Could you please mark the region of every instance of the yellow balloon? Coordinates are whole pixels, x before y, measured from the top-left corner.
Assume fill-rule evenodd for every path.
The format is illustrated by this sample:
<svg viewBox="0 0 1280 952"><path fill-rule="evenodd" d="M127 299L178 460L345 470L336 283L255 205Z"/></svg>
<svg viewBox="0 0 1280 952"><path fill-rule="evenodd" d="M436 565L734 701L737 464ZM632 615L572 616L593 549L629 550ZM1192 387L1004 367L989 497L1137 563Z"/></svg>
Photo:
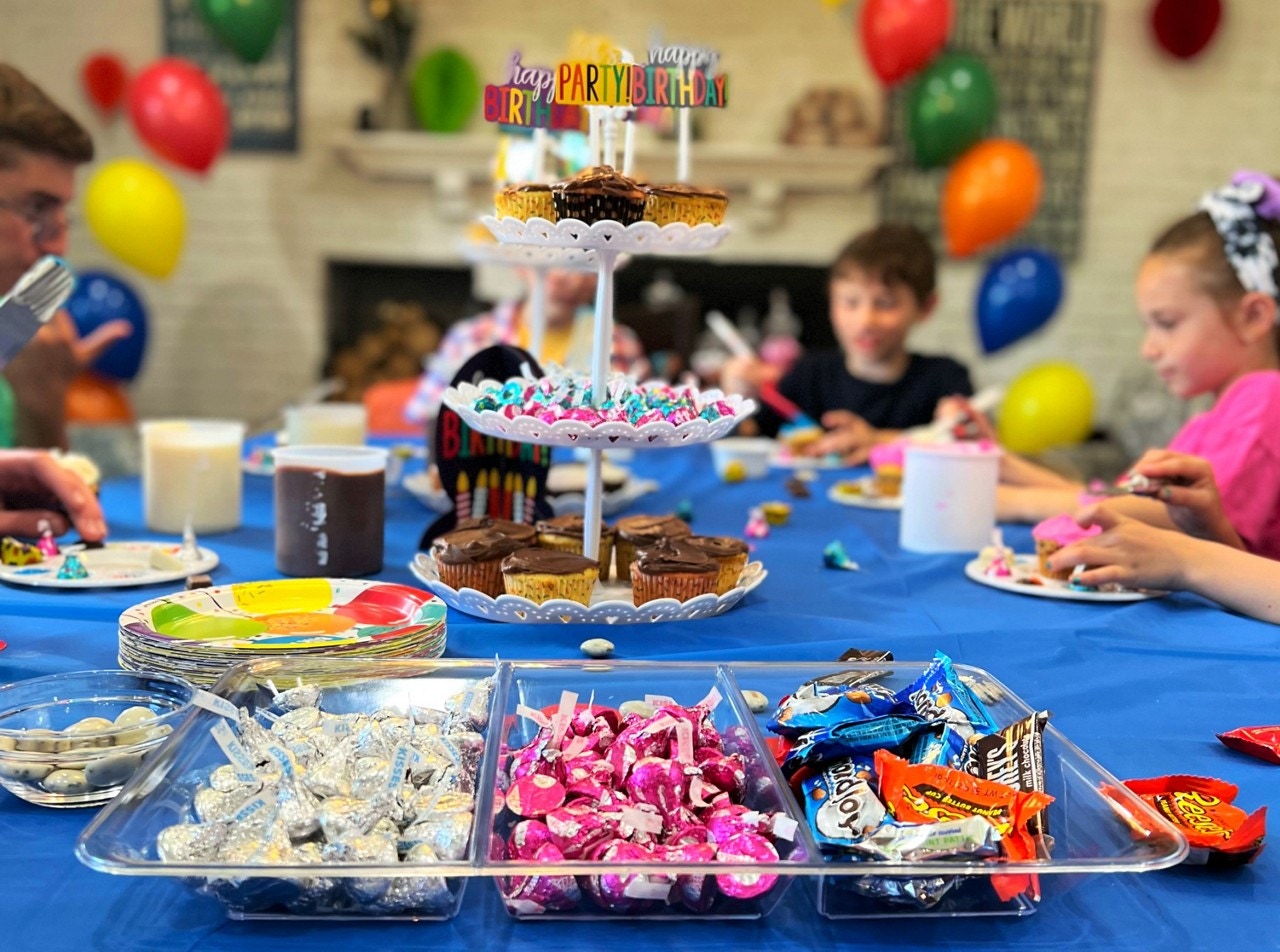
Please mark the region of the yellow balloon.
<svg viewBox="0 0 1280 952"><path fill-rule="evenodd" d="M167 277L175 268L185 241L186 212L181 193L165 174L148 163L137 159L116 159L96 170L89 183L85 199L85 213L89 226L100 243L121 261L149 275L160 278Z"/></svg>
<svg viewBox="0 0 1280 952"><path fill-rule="evenodd" d="M1037 454L1052 447L1079 443L1091 433L1094 396L1088 377L1078 368L1067 362L1048 362L1030 368L1014 380L1007 391L999 413L997 432L1005 449L1024 454Z"/></svg>

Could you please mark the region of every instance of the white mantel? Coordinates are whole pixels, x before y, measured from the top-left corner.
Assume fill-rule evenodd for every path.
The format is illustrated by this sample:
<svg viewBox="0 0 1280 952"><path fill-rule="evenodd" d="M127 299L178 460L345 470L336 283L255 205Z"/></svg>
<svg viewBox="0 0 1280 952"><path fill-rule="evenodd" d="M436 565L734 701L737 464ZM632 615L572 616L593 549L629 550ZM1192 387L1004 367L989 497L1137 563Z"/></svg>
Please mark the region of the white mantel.
<svg viewBox="0 0 1280 952"><path fill-rule="evenodd" d="M735 219L751 230L767 230L778 224L791 197L852 196L865 190L875 174L892 160L892 150L882 146L851 148L796 147L772 143L762 144L699 142L693 150L694 178L731 192ZM334 151L346 166L360 175L376 181L431 183L442 216L455 221L468 217L472 211L468 196L469 187L491 182L495 140L491 135L450 135L403 131L341 133L332 142ZM638 145L636 161L650 169L675 168L676 152L674 143L658 142Z"/></svg>

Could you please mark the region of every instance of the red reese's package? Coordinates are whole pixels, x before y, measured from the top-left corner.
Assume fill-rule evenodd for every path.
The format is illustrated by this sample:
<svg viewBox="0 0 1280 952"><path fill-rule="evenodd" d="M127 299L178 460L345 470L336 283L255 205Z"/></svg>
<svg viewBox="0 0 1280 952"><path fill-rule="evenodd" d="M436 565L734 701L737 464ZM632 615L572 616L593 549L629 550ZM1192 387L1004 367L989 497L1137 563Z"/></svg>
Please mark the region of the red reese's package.
<svg viewBox="0 0 1280 952"><path fill-rule="evenodd" d="M1265 835L1265 806L1248 815L1233 804L1239 788L1222 780L1184 775L1124 781L1125 785L1183 832L1192 848L1187 864L1238 865L1251 862L1262 849Z"/></svg>

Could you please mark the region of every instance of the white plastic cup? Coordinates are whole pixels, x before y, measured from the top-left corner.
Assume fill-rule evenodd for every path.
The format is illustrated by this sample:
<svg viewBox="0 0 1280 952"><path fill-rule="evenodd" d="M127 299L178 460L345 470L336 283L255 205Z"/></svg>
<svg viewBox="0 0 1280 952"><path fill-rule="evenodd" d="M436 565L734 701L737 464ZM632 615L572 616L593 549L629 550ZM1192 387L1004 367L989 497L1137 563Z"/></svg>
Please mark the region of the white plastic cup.
<svg viewBox="0 0 1280 952"><path fill-rule="evenodd" d="M142 481L145 523L152 532L182 533L189 517L196 534L232 531L241 525L243 479L241 464L245 425L237 421L191 420L159 420L140 423L142 451Z"/></svg>
<svg viewBox="0 0 1280 952"><path fill-rule="evenodd" d="M900 546L907 551L934 553L976 552L989 543L995 526L996 495L1001 449L988 441L974 443L930 444L909 444L905 451L900 530Z"/></svg>
<svg viewBox="0 0 1280 952"><path fill-rule="evenodd" d="M318 403L286 408L284 413L287 442L290 446L336 445L359 446L366 442L367 412L363 403Z"/></svg>
<svg viewBox="0 0 1280 952"><path fill-rule="evenodd" d="M361 577L379 572L383 567L385 515L385 476L388 452L383 448L339 446L288 446L274 450L275 544L277 570L283 574L304 577Z"/></svg>

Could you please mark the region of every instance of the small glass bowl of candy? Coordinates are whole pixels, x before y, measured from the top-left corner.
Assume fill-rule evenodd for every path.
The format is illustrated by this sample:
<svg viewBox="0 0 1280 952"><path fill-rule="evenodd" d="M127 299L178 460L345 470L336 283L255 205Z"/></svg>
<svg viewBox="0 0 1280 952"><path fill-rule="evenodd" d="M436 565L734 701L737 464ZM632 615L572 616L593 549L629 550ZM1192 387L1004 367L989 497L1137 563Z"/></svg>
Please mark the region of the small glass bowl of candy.
<svg viewBox="0 0 1280 952"><path fill-rule="evenodd" d="M51 807L97 806L113 798L192 707L195 690L186 680L165 674L107 670L64 673L26 680L0 687L0 785L22 800Z"/></svg>

